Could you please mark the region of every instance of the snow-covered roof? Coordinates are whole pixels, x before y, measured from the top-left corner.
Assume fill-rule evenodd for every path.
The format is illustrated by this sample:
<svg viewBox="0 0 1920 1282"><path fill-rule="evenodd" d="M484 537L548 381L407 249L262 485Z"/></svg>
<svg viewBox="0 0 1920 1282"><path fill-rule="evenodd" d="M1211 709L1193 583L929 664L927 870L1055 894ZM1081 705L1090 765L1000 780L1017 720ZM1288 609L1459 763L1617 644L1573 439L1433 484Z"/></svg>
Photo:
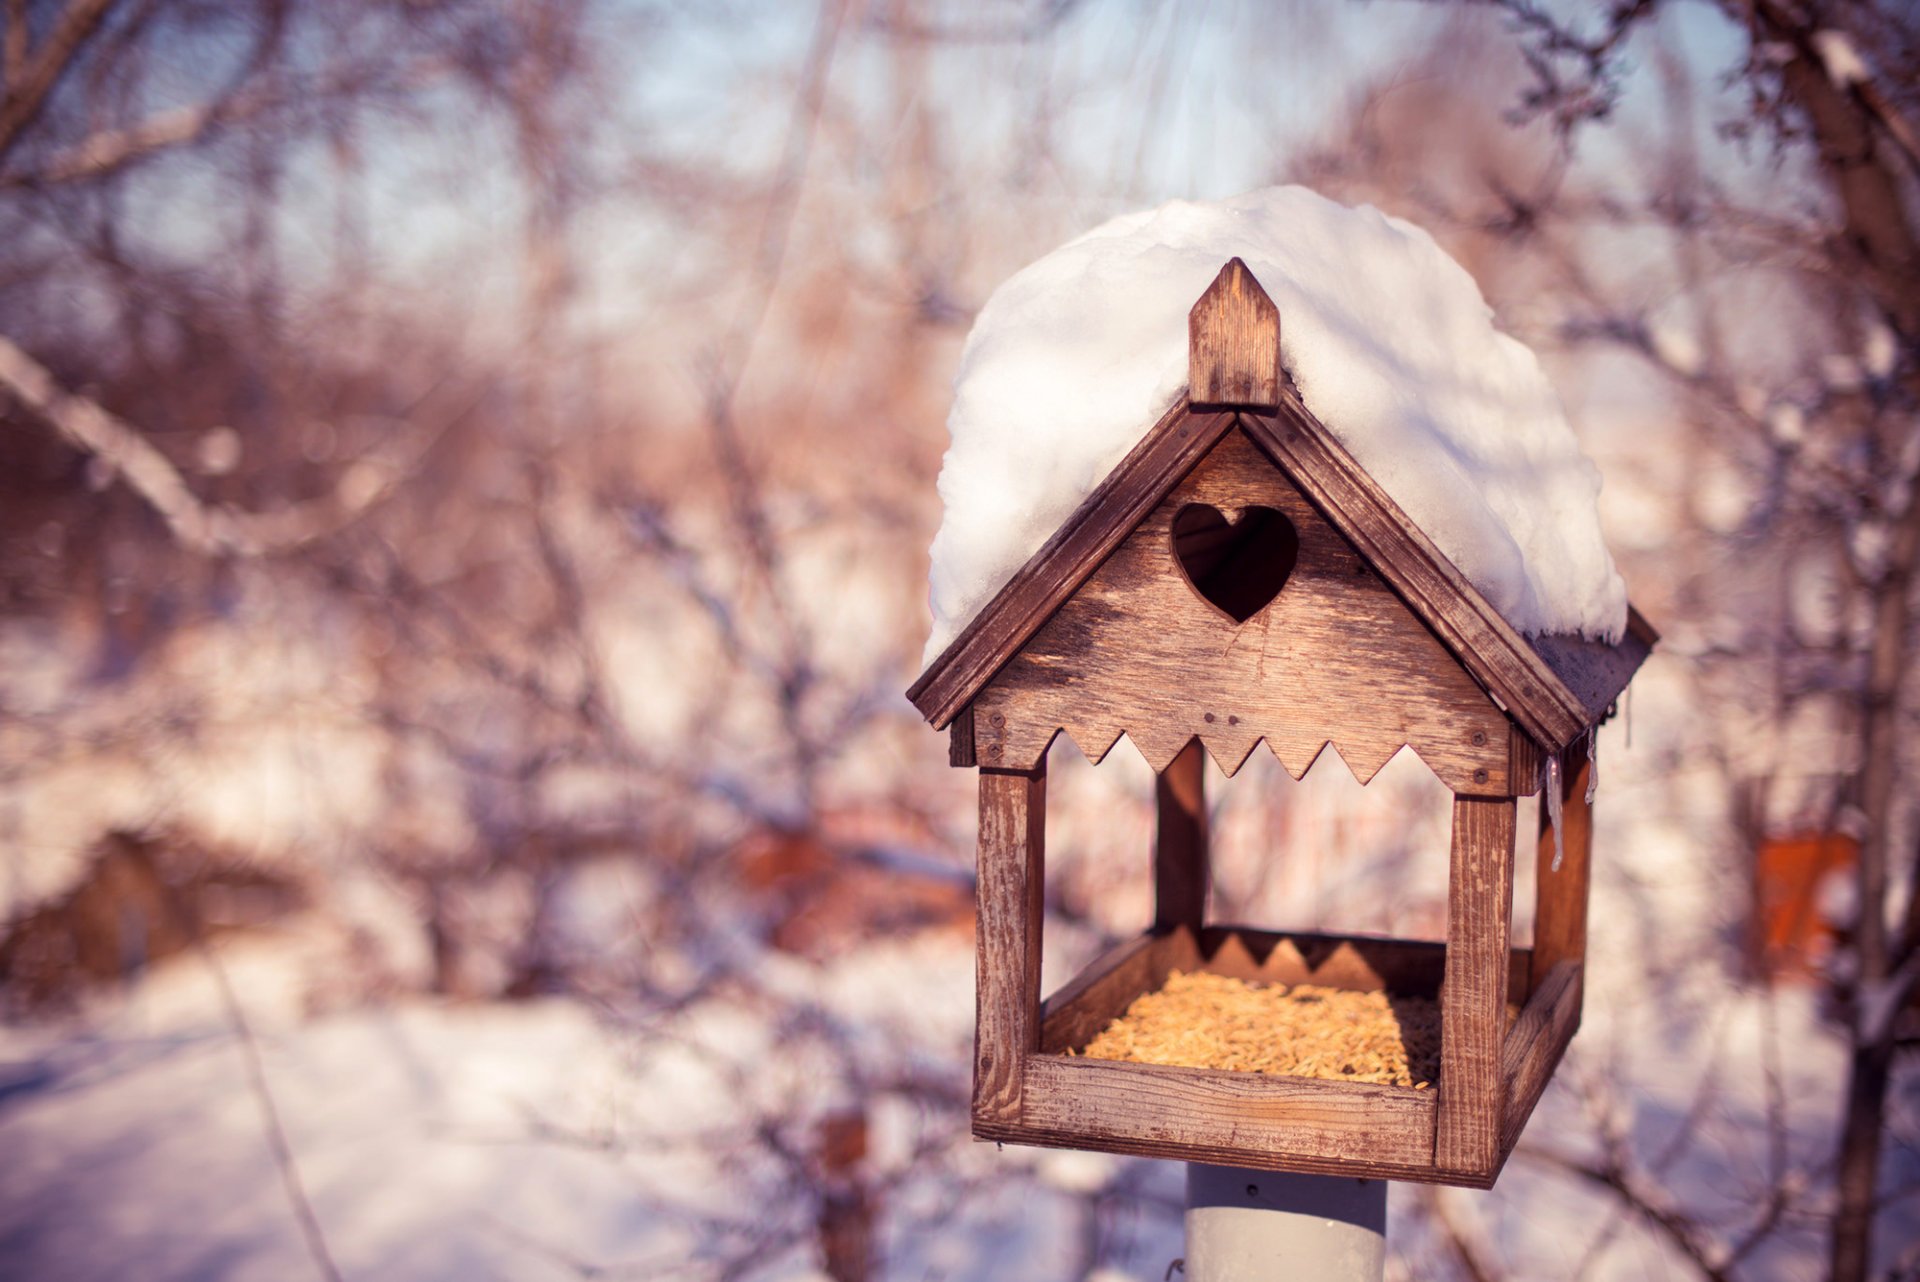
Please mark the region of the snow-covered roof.
<svg viewBox="0 0 1920 1282"><path fill-rule="evenodd" d="M1188 309L1229 257L1241 257L1280 309L1282 363L1307 407L1510 626L1529 636L1563 635L1617 643L1627 624L1626 590L1601 537L1597 509L1599 471L1583 456L1535 354L1500 330L1472 278L1422 230L1371 208L1349 209L1301 187L1277 187L1214 203L1177 202L1110 221L1039 260L1005 282L984 306L963 352L949 423L952 439L938 483L946 513L932 547L930 660L941 653L1186 389Z"/></svg>

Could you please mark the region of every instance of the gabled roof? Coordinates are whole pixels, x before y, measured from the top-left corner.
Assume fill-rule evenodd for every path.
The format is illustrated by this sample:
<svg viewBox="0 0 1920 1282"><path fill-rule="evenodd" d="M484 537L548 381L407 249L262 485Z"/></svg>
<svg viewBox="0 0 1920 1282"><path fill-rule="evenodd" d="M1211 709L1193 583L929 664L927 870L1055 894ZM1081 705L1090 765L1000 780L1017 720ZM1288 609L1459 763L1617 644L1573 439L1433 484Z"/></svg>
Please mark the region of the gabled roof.
<svg viewBox="0 0 1920 1282"><path fill-rule="evenodd" d="M1278 364L1278 310L1238 258L1230 261L1190 313L1190 388L1211 400L1203 405L1181 398L908 689L907 697L936 728L944 728L1232 427L1240 426L1361 554L1517 724L1545 750L1557 751L1599 720L1648 654L1658 634L1631 608L1626 638L1613 646L1566 636L1526 638L1510 625L1301 402Z"/></svg>

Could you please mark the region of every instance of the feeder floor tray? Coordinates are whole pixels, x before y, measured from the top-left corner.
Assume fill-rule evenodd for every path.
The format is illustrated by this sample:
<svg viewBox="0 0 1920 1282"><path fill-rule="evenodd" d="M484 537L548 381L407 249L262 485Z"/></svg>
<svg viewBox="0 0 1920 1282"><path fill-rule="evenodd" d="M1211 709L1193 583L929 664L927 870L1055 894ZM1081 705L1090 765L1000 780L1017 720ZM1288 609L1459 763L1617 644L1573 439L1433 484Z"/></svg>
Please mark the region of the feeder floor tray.
<svg viewBox="0 0 1920 1282"><path fill-rule="evenodd" d="M1140 995L1080 1052L1088 1058L1174 1066L1296 1076L1427 1089L1438 1079L1442 1016L1434 998L1340 989L1310 984L1258 983L1209 972L1174 970L1160 989Z"/></svg>

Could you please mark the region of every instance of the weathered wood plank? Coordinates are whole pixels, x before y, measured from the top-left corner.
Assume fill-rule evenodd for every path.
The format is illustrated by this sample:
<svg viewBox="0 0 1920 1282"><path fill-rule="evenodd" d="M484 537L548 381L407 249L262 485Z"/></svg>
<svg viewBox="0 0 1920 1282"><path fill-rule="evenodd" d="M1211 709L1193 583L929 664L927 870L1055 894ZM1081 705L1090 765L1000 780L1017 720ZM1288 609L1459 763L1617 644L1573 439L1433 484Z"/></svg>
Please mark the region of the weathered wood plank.
<svg viewBox="0 0 1920 1282"><path fill-rule="evenodd" d="M1234 430L1226 434L974 698L976 750L981 764L1011 768L1032 766L1061 727L1092 756L1124 732L1155 770L1163 770L1196 734L1229 773L1261 737L1295 778L1306 772L1328 740L1362 783L1408 744L1456 794L1510 796L1509 721L1441 643L1251 438ZM1270 604L1239 624L1201 597L1176 566L1172 527L1179 512L1191 504L1232 511L1260 505L1284 515L1299 537L1293 570Z"/></svg>
<svg viewBox="0 0 1920 1282"><path fill-rule="evenodd" d="M973 767L978 764L975 752L972 705L968 704L957 714L949 725L949 760L952 767Z"/></svg>
<svg viewBox="0 0 1920 1282"><path fill-rule="evenodd" d="M980 1141L1110 1153L1176 1161L1194 1161L1238 1167L1251 1171L1281 1171L1344 1177L1373 1178L1451 1185L1479 1189L1492 1188L1495 1176L1439 1172L1432 1166L1430 1155L1418 1165L1375 1162L1363 1164L1291 1153L1277 1153L1248 1147L1181 1145L1116 1136L1096 1137L1017 1124L974 1123L971 1134Z"/></svg>
<svg viewBox="0 0 1920 1282"><path fill-rule="evenodd" d="M1176 403L908 689L907 698L937 728L944 728L1010 655L1058 608L1225 431L1233 425L1232 413L1190 413L1184 397Z"/></svg>
<svg viewBox="0 0 1920 1282"><path fill-rule="evenodd" d="M1435 1120L1433 1093L1397 1087L1054 1056L1036 1055L1028 1060L1023 1128L1096 1142L1089 1147L1109 1147L1112 1141L1130 1141L1135 1151L1188 1160L1208 1160L1198 1150L1231 1155L1229 1163L1249 1154L1336 1163L1342 1172L1359 1175L1387 1165L1401 1172L1431 1168Z"/></svg>
<svg viewBox="0 0 1920 1282"><path fill-rule="evenodd" d="M1122 942L1106 952L1043 1003L1039 1049L1049 1054L1081 1049L1124 1012L1137 997L1156 988L1154 951L1161 938L1149 932Z"/></svg>
<svg viewBox="0 0 1920 1282"><path fill-rule="evenodd" d="M1504 1109L1504 1086L1501 1070L1506 1014L1515 838L1515 802L1457 797L1454 804L1449 893L1449 924L1442 1006L1442 1040L1435 1164L1445 1171L1490 1171L1497 1168Z"/></svg>
<svg viewBox="0 0 1920 1282"><path fill-rule="evenodd" d="M1513 795L1517 797L1531 796L1538 791L1544 758L1538 746L1527 733L1515 724L1511 729L1509 772Z"/></svg>
<svg viewBox="0 0 1920 1282"><path fill-rule="evenodd" d="M981 770L979 796L976 1038L972 1105L974 1118L1017 1122L1022 1109L1022 1073L1028 1054L1037 1049L1044 863L1045 766L1033 773Z"/></svg>
<svg viewBox="0 0 1920 1282"><path fill-rule="evenodd" d="M1287 388L1273 415L1243 413L1240 419L1246 430L1283 464L1302 489L1458 657L1534 738L1548 748L1562 747L1590 723L1581 704L1531 644L1497 612Z"/></svg>
<svg viewBox="0 0 1920 1282"><path fill-rule="evenodd" d="M1184 926L1196 931L1203 926L1210 884L1209 821L1205 798L1203 749L1198 740L1192 740L1156 778L1155 790L1157 821L1154 855L1155 925L1161 928Z"/></svg>
<svg viewBox="0 0 1920 1282"><path fill-rule="evenodd" d="M1578 1027L1583 983L1583 964L1578 961L1563 961L1544 977L1507 1036L1502 1059L1502 1074L1507 1102L1501 1131L1500 1149L1502 1161L1510 1154Z"/></svg>
<svg viewBox="0 0 1920 1282"><path fill-rule="evenodd" d="M1231 258L1189 312L1189 383L1191 403L1202 406L1226 406L1270 409L1278 404L1280 392L1280 318L1276 307L1241 258Z"/></svg>
<svg viewBox="0 0 1920 1282"><path fill-rule="evenodd" d="M1592 810L1585 797L1592 770L1583 737L1561 752L1562 832L1563 859L1557 873L1553 868L1555 842L1550 810L1543 799L1539 809L1540 822L1536 856L1536 877L1532 974L1536 988L1550 971L1565 961L1585 961L1591 869Z"/></svg>

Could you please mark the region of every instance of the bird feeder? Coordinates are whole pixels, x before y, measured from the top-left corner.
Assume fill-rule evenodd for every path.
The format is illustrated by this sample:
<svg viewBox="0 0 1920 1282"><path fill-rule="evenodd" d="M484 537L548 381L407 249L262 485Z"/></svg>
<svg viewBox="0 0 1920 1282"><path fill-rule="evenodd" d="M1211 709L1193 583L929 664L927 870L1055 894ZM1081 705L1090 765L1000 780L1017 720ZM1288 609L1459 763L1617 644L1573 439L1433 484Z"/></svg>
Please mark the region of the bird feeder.
<svg viewBox="0 0 1920 1282"><path fill-rule="evenodd" d="M973 1134L984 1139L1268 1169L1491 1186L1580 1022L1587 926L1590 738L1657 638L1635 610L1617 646L1565 636L1525 637L1508 624L1300 401L1280 366L1278 311L1245 265L1232 259L1189 313L1189 390L909 688L908 697L935 728L949 730L951 763L979 769L977 1029L972 1102ZM1405 745L1454 793L1445 942L1252 930L1205 920L1209 876L1201 749L1232 777L1262 739L1297 780L1329 743L1364 785ZM1176 970L1439 999L1440 1068L1432 1089L1088 1058L1075 1052ZM1043 1001L1040 990L1046 753L1063 730L1097 763L1124 733L1157 772L1156 922ZM1552 757L1565 804L1557 837L1543 804L1533 944L1512 946L1517 799L1540 790Z"/></svg>

